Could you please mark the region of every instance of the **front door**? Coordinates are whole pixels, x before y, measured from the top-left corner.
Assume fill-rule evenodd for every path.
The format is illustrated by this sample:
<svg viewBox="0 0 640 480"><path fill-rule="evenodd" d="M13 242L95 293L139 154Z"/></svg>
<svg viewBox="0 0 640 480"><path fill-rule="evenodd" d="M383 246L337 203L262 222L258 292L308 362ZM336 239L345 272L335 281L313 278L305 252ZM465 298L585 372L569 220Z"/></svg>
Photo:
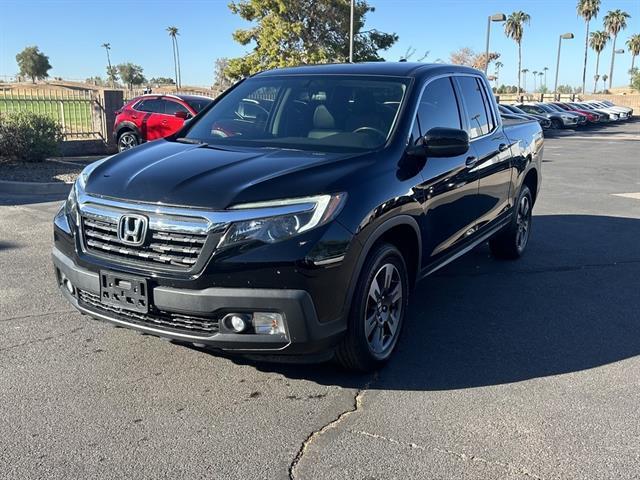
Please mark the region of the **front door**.
<svg viewBox="0 0 640 480"><path fill-rule="evenodd" d="M427 158L422 173L423 180L418 189L418 196L422 202L424 213L422 220L423 257L425 266L436 261L447 252L463 244L473 231L478 214L476 203L478 191L478 177L473 168L475 158L471 149L468 153L456 157L440 158ZM450 76L432 80L426 87L420 100L416 121L421 136L434 127L462 128L461 109Z"/></svg>

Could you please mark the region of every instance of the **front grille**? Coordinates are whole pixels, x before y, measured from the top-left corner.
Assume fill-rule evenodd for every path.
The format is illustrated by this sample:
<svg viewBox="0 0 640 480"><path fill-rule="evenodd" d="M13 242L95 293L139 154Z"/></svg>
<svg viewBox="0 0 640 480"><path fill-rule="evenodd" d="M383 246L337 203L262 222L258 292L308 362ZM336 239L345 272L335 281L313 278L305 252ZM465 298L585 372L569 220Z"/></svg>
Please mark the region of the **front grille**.
<svg viewBox="0 0 640 480"><path fill-rule="evenodd" d="M117 228L117 223L108 219L98 219L83 215L82 220L83 237L85 249L90 253L102 255L107 255L112 257L185 270L192 268L196 264L207 238L206 234L180 233L155 229L150 225L145 242L140 246L132 246L124 244L118 239Z"/></svg>
<svg viewBox="0 0 640 480"><path fill-rule="evenodd" d="M216 318L188 315L166 312L155 310L145 314L124 309L118 307L103 303L98 295L82 290L78 290L78 298L81 305L91 311L108 314L110 316L128 323L134 325L150 327L169 332L176 332L198 337L209 337L219 332L219 320Z"/></svg>

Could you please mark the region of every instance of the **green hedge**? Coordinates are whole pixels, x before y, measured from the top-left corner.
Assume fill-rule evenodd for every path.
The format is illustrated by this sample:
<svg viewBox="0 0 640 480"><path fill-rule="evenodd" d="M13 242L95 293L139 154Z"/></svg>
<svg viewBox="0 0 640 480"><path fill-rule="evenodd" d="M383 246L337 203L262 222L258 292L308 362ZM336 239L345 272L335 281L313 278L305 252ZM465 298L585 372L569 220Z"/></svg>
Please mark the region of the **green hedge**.
<svg viewBox="0 0 640 480"><path fill-rule="evenodd" d="M0 113L0 158L32 162L40 162L58 152L58 145L62 138L61 126L49 116L31 112Z"/></svg>

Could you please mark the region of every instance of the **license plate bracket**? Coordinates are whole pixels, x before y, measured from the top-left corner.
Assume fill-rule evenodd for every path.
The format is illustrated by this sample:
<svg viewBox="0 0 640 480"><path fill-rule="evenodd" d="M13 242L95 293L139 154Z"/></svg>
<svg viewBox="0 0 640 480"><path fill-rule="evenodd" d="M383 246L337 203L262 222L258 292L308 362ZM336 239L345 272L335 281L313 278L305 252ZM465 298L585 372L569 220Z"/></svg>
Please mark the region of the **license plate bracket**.
<svg viewBox="0 0 640 480"><path fill-rule="evenodd" d="M147 282L145 278L127 275L123 275L119 273L106 271L100 271L101 289L101 301L105 304L136 312L147 313L149 310L149 297L148 293Z"/></svg>

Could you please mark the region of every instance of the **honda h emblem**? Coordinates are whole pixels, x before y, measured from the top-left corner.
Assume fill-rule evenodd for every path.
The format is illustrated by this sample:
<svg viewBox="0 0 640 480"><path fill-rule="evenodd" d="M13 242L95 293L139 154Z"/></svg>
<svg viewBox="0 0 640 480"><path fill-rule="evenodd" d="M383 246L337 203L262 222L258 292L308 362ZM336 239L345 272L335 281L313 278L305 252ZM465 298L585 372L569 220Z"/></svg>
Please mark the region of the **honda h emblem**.
<svg viewBox="0 0 640 480"><path fill-rule="evenodd" d="M141 245L144 243L148 226L148 220L145 216L133 214L130 214L120 217L118 225L118 239L123 243L128 245L137 246Z"/></svg>

